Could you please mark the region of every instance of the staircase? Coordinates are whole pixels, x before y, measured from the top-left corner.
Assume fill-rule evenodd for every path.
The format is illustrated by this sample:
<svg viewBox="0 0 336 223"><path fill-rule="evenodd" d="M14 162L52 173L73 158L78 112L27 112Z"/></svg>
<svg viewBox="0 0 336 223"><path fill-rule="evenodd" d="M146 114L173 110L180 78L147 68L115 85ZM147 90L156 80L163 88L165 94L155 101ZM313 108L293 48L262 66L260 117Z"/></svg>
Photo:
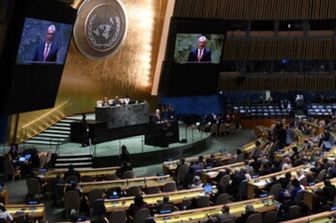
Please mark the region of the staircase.
<svg viewBox="0 0 336 223"><path fill-rule="evenodd" d="M24 142L27 144L40 145L50 145L54 146L62 144L68 142L70 139L70 123L78 120L70 117L66 117L35 136Z"/></svg>
<svg viewBox="0 0 336 223"><path fill-rule="evenodd" d="M55 163L55 167L53 168L68 168L68 167L70 164L74 166L74 168L91 168L93 163L93 158L91 154L83 154L79 155L73 154L75 155L58 155Z"/></svg>

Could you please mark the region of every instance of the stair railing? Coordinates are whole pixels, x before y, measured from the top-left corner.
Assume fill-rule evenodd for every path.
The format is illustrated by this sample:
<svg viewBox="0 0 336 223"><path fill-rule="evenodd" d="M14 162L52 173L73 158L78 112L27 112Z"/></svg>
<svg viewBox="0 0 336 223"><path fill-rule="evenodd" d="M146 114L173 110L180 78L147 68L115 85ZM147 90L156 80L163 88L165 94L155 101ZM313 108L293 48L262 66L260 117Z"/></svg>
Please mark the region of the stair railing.
<svg viewBox="0 0 336 223"><path fill-rule="evenodd" d="M42 115L38 118L22 126L21 131L21 141L23 142L32 137L35 136L48 128L52 125L56 123L61 120L67 116L67 108L69 108L71 104L67 101L59 105Z"/></svg>

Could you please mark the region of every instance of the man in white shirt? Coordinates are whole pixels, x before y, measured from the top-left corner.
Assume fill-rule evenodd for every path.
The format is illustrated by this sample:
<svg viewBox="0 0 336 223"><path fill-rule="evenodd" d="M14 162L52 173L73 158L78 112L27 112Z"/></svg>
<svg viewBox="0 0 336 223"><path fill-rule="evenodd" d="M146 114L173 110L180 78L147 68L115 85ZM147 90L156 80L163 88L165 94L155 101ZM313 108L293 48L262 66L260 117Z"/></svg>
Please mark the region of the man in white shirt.
<svg viewBox="0 0 336 223"><path fill-rule="evenodd" d="M10 222L14 221L14 219L10 213L8 212L3 204L4 203L0 203L0 221L1 223L3 219L6 222Z"/></svg>

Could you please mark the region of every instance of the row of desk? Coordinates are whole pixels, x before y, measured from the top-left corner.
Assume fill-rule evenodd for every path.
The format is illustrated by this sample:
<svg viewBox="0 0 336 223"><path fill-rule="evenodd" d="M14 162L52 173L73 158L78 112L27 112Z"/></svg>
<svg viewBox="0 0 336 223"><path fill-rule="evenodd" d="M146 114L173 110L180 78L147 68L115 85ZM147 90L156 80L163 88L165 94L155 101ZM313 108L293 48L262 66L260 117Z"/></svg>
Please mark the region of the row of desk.
<svg viewBox="0 0 336 223"><path fill-rule="evenodd" d="M196 188L194 189L182 190L171 192L166 192L157 194L147 195L143 195L143 199L149 206L153 207L159 202L163 200L164 196L168 196L170 201L171 202L177 205L177 204L181 204L183 201L188 200L202 196L207 195L204 191L203 188ZM107 199L104 201L107 212L110 212L118 210L127 210L129 207L134 201L134 197L123 197L125 198L113 199ZM213 193L217 192L215 187L213 187Z"/></svg>
<svg viewBox="0 0 336 223"><path fill-rule="evenodd" d="M43 220L45 216L45 208L44 204L29 205L23 204L13 204L9 205L5 205L5 206L7 210L14 218L19 218L17 217L28 215L29 217L34 219L34 221L41 220Z"/></svg>
<svg viewBox="0 0 336 223"><path fill-rule="evenodd" d="M247 190L247 197L249 198L253 198L255 195L256 188L260 190L265 188L271 181L273 177L277 177L275 178L279 179L286 176L284 175L287 173L291 173L292 176L297 176L297 171L306 169L307 170L311 169L309 168L311 167L306 167L303 165L301 165L296 167L281 171L266 175L255 178L248 181Z"/></svg>
<svg viewBox="0 0 336 223"><path fill-rule="evenodd" d="M96 178L102 176L109 176L115 174L116 172L120 167L118 166L113 166L115 167L97 168L76 168L76 170L80 173L81 177L88 176L94 178ZM56 178L57 176L58 175L63 176L66 171L67 173L68 169L53 169L55 170L50 170L38 172L38 176L44 181L50 181Z"/></svg>
<svg viewBox="0 0 336 223"><path fill-rule="evenodd" d="M283 223L322 223L335 222L336 220L336 211L326 211L316 214L307 216L291 220L282 222Z"/></svg>
<svg viewBox="0 0 336 223"><path fill-rule="evenodd" d="M181 211L174 212L169 214L161 214L155 215L154 219L156 223L197 223L206 220L210 217L218 215L222 213L223 205L212 206L208 207L189 210ZM236 217L240 217L245 211L245 206L248 204L252 204L256 212L262 213L274 210L276 210L279 203L274 200L272 196L267 196L269 197L247 200L236 202L226 204L230 207L230 213L236 216Z"/></svg>
<svg viewBox="0 0 336 223"><path fill-rule="evenodd" d="M106 190L119 187L123 190L126 190L131 187L136 186L141 188L152 187L162 187L166 184L175 182L172 177L168 176L170 175L166 175L164 176L160 176L144 177L138 178L124 179L107 181L87 182L83 182L78 184L81 188L83 193L87 193L94 189L99 189Z"/></svg>
<svg viewBox="0 0 336 223"><path fill-rule="evenodd" d="M315 192L318 190L319 190L323 189L324 185L324 182L319 182L314 185L310 186L308 186L305 188L304 195L303 200L304 198L304 203L305 203L311 208L315 207L318 203L318 196ZM330 181L332 185L336 186L336 178L331 178Z"/></svg>
<svg viewBox="0 0 336 223"><path fill-rule="evenodd" d="M174 160L170 161L165 161L162 166L163 172L165 174L171 174L175 173L175 172L180 161L181 160ZM211 155L215 155L214 156L216 160L220 160L222 162L226 162L233 158L234 157L230 154L218 152L217 153L204 155L204 160L209 159ZM199 158L198 156L195 156L191 157L185 158L185 162L189 164L192 162L195 162L199 160Z"/></svg>
<svg viewBox="0 0 336 223"><path fill-rule="evenodd" d="M180 160L173 160L171 161L165 161L162 166L163 172L166 174L171 174L175 172L179 163ZM219 160L224 163L229 161L234 158L232 154L218 152L218 153L204 155L204 160L209 159L211 155L215 155L216 160ZM265 141L261 138L257 138L257 139L240 147L240 150L244 153L248 153L252 152L255 147L255 143L256 141L260 141L261 143L265 143ZM195 156L191 157L185 158L186 163L190 163L193 162L198 161L198 157ZM212 168L207 171L219 170L221 167L217 168Z"/></svg>

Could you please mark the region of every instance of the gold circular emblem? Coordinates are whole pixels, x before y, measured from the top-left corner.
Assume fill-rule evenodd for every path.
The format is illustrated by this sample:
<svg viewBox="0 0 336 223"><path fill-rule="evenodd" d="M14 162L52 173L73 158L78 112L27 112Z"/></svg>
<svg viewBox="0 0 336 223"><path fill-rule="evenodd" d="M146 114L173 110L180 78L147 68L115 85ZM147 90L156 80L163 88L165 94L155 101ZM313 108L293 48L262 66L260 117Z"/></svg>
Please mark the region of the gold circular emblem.
<svg viewBox="0 0 336 223"><path fill-rule="evenodd" d="M127 17L123 5L117 0L85 0L79 8L76 22L74 28L74 39L77 47L82 54L91 59L101 59L113 55L122 43L126 36L127 24Z"/></svg>

